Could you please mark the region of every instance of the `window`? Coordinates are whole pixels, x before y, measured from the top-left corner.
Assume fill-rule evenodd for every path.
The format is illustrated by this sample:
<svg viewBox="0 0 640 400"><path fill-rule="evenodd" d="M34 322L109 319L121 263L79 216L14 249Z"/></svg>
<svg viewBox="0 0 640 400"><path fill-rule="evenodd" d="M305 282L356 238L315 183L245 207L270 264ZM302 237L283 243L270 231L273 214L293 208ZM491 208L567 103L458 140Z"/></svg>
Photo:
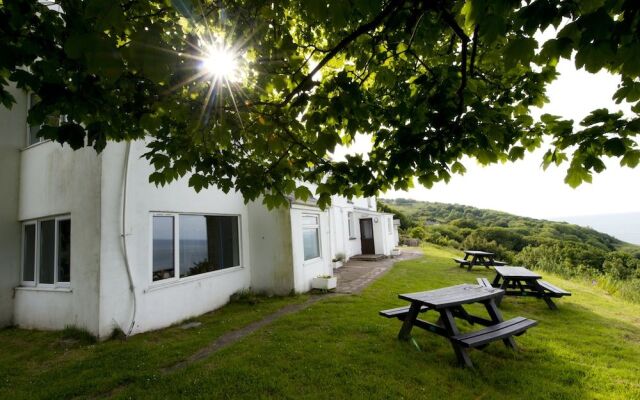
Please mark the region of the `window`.
<svg viewBox="0 0 640 400"><path fill-rule="evenodd" d="M66 286L70 283L71 261L70 255L71 233L71 223L69 217L57 217L28 222L23 225L22 264L22 280L24 284L34 286L41 285L52 286Z"/></svg>
<svg viewBox="0 0 640 400"><path fill-rule="evenodd" d="M33 125L29 125L28 130L27 146L28 146L45 141L46 139L38 136L38 134L44 124L51 126L58 127L65 118L58 113L54 113L46 117L43 125L41 125L37 124ZM31 108L40 102L40 98L36 94L32 93L29 96L29 108Z"/></svg>
<svg viewBox="0 0 640 400"><path fill-rule="evenodd" d="M394 218L390 217L388 219L387 217L388 233L389 235L393 234L393 219Z"/></svg>
<svg viewBox="0 0 640 400"><path fill-rule="evenodd" d="M373 208L373 204L372 199L373 198L369 197L367 199L367 204L368 208Z"/></svg>
<svg viewBox="0 0 640 400"><path fill-rule="evenodd" d="M348 215L348 230L350 240L355 238L355 223L354 216L353 212L349 212Z"/></svg>
<svg viewBox="0 0 640 400"><path fill-rule="evenodd" d="M304 259L305 261L320 257L319 225L319 215L313 215L305 214L302 216L303 234Z"/></svg>
<svg viewBox="0 0 640 400"><path fill-rule="evenodd" d="M181 215L153 215L152 281L158 281L173 278L182 278L228 268L240 266L239 216L194 215L185 214Z"/></svg>

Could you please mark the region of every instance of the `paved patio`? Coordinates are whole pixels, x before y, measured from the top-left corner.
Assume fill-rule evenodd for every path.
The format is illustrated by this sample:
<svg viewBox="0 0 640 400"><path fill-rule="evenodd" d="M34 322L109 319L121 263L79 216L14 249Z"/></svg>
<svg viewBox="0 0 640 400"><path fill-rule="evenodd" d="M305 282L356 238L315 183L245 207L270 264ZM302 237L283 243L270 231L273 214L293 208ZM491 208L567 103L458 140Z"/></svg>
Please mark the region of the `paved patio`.
<svg viewBox="0 0 640 400"><path fill-rule="evenodd" d="M372 282L390 269L396 262L420 257L423 254L416 249L408 250L404 248L400 256L374 261L356 260L352 259L342 267L334 270L334 274L338 277L336 292L346 294L358 293Z"/></svg>

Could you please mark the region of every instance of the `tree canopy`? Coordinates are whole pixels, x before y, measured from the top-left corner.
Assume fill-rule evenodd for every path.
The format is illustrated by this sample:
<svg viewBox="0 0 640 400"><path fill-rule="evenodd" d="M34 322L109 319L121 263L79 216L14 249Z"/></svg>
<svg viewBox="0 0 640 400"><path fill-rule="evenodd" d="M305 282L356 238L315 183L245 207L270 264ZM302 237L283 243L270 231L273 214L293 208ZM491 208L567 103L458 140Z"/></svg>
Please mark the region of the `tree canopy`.
<svg viewBox="0 0 640 400"><path fill-rule="evenodd" d="M212 185L241 192L248 201L263 195L267 206L283 205L291 195L303 199L315 196L320 206L327 206L331 195L373 195L380 191L410 188L415 177L426 187L466 170L460 160L465 154L483 163L516 160L541 145L544 135L550 136L552 145L544 157L543 166L569 162L566 182L575 187L604 169L603 156L618 157L622 165L635 168L640 160L636 137L640 131L640 6L636 0L294 0L290 1L238 0L61 0L49 3L32 0L0 0L0 102L9 108L14 100L8 90L9 83L37 94L42 100L29 111L29 123L42 124L52 112L67 116L60 127L44 125L39 134L77 148L90 145L100 152L108 142L147 138L149 151L146 156L156 169L149 181L162 185L186 174L195 190ZM560 58L573 59L577 67L593 73L605 69L621 78L614 100L632 104L632 117L605 109L594 110L577 125L561 116L544 115L539 122L532 117L532 109L546 103L545 87L557 77L556 66ZM233 80L209 76L202 68L202 61L212 45L228 47L242 72ZM359 132L373 135L373 149L364 157L355 154L339 162L330 157L337 145L349 145ZM542 43L536 33L554 27L556 35ZM299 183L304 180L318 185L315 194Z"/></svg>

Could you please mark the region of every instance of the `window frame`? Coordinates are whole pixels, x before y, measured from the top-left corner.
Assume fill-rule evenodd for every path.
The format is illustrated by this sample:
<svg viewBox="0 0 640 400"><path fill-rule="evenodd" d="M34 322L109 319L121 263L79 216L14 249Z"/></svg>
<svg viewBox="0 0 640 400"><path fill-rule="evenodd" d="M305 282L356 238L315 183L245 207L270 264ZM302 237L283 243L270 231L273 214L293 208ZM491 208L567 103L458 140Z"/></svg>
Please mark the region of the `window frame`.
<svg viewBox="0 0 640 400"><path fill-rule="evenodd" d="M388 217L387 219L386 217L388 228L388 233L389 235L393 235L393 219L392 217Z"/></svg>
<svg viewBox="0 0 640 400"><path fill-rule="evenodd" d="M238 214L209 213L193 212L154 212L150 212L149 230L148 273L149 287L159 287L197 280L233 271L244 268L242 230L242 215ZM239 265L180 278L180 215L230 217L237 217L238 241L238 257ZM153 225L154 217L173 217L173 223L174 259L174 276L169 278L153 281Z"/></svg>
<svg viewBox="0 0 640 400"><path fill-rule="evenodd" d="M314 263L322 259L323 254L322 250L321 225L321 217L319 213L314 213L306 212L301 214L301 231L302 245L303 265ZM315 229L317 236L318 252L318 256L310 259L305 259L304 248L304 233L305 229ZM304 217L311 217L316 218L317 223L311 224L304 224Z"/></svg>
<svg viewBox="0 0 640 400"><path fill-rule="evenodd" d="M58 281L59 243L59 221L71 221L71 216L67 214L65 215L50 216L22 221L22 225L20 273L20 286L46 289L71 288L71 279L67 282ZM40 283L40 253L41 231L40 226L43 221L49 221L54 220L54 256L53 265L54 283ZM35 225L34 252L34 281L25 281L24 276L25 268L24 264L25 260L25 256L24 252L26 240L25 230L28 225ZM71 275L71 267L72 263L70 258L70 277Z"/></svg>
<svg viewBox="0 0 640 400"><path fill-rule="evenodd" d="M348 231L349 240L354 240L357 238L355 232L355 216L354 212L350 211L347 213Z"/></svg>

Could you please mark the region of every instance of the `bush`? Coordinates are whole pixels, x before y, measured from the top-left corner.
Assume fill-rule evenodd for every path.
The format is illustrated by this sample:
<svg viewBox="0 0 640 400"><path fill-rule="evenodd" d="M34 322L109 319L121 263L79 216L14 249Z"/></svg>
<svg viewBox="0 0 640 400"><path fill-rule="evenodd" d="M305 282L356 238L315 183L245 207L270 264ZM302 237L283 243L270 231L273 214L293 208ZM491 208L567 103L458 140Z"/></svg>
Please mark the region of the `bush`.
<svg viewBox="0 0 640 400"><path fill-rule="evenodd" d="M604 274L608 275L617 280L626 280L638 276L640 264L640 261L629 254L622 252L612 252L607 254L603 263L602 269Z"/></svg>

